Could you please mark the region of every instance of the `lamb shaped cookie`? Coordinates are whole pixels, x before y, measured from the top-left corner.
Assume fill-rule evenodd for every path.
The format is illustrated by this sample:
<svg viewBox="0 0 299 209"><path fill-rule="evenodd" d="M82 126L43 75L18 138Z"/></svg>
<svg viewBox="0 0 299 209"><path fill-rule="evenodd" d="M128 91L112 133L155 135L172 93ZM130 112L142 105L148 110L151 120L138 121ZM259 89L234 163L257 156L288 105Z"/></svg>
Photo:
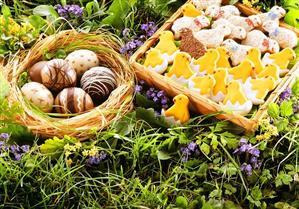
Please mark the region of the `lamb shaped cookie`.
<svg viewBox="0 0 299 209"><path fill-rule="evenodd" d="M222 2L222 0L192 0L192 2L196 7L197 9L204 10L208 8L209 6L216 5L220 7Z"/></svg>
<svg viewBox="0 0 299 209"><path fill-rule="evenodd" d="M248 32L260 26L261 26L262 23L260 17L257 15L252 15L247 17L235 16L231 16L228 18L227 19L228 21L237 26L241 26L242 27Z"/></svg>
<svg viewBox="0 0 299 209"><path fill-rule="evenodd" d="M274 21L278 23L279 23L279 19L280 19L286 15L286 10L281 7L277 6L273 6L270 10L270 11L265 13L259 14L258 15L260 18L262 22L262 24L268 21Z"/></svg>
<svg viewBox="0 0 299 209"><path fill-rule="evenodd" d="M188 84L188 88L200 94L201 95L209 98L214 87L216 82L215 81L214 77L210 75L205 75L207 76L203 76L191 77Z"/></svg>
<svg viewBox="0 0 299 209"><path fill-rule="evenodd" d="M227 37L230 39L236 39L241 40L245 39L247 34L246 30L242 27L240 26L236 26L228 21L228 20L221 18L213 22L212 27L213 28L215 28L220 25L225 25L229 26L231 30L231 34Z"/></svg>
<svg viewBox="0 0 299 209"><path fill-rule="evenodd" d="M205 28L209 26L210 25L210 21L206 16L202 15L203 16L193 17L184 17L186 16L177 19L173 24L171 30L174 32L176 40L177 39L179 39L181 35L180 33L182 29L187 28L191 29L194 32L200 31L203 28Z"/></svg>
<svg viewBox="0 0 299 209"><path fill-rule="evenodd" d="M174 59L176 53L179 52L179 51L176 45L175 44L174 40L174 36L172 32L170 31L162 31L159 37L159 41L157 45L156 44L155 48L161 51L163 57L169 62L167 63L172 63Z"/></svg>
<svg viewBox="0 0 299 209"><path fill-rule="evenodd" d="M195 33L194 35L196 39L200 41L202 43L208 48L215 48L220 46L223 41L225 37L229 36L231 34L231 30L229 26L225 25L218 25L216 28L212 29L205 29Z"/></svg>
<svg viewBox="0 0 299 209"><path fill-rule="evenodd" d="M262 25L263 29L269 33L269 37L277 41L279 44L281 48L288 48L286 47L292 48L296 47L298 42L298 38L295 32L293 31L279 26L279 23L278 23L274 21L267 21Z"/></svg>
<svg viewBox="0 0 299 209"><path fill-rule="evenodd" d="M217 63L219 59L220 56L218 51L215 49L208 49L206 53L201 57L196 60L193 60L191 63L191 67L198 75L202 76L208 74L212 74L216 68L217 67Z"/></svg>
<svg viewBox="0 0 299 209"><path fill-rule="evenodd" d="M243 61L247 55L247 51L252 48L251 46L243 45L238 44L237 42L231 39L226 39L221 45L225 47L230 53L231 57L230 56L233 66L235 66L241 63L241 61Z"/></svg>
<svg viewBox="0 0 299 209"><path fill-rule="evenodd" d="M222 6L221 7L216 5L212 5L207 8L205 12L205 15L210 17L215 20L222 18L226 19L230 17L231 16L240 16L240 12L238 8L232 5L228 5Z"/></svg>
<svg viewBox="0 0 299 209"><path fill-rule="evenodd" d="M253 104L256 105L262 104L265 102L264 100L268 93L274 89L276 85L275 84L275 80L271 77L268 77L264 78L252 79L250 78L248 79L243 86L243 89L245 93L247 98L252 101Z"/></svg>
<svg viewBox="0 0 299 209"><path fill-rule="evenodd" d="M168 61L165 59L163 57L161 53L158 49L153 48L146 52L146 56L145 61L143 65L145 66L147 70L150 70L158 73L161 74L165 72L168 66Z"/></svg>
<svg viewBox="0 0 299 209"><path fill-rule="evenodd" d="M242 41L242 44L258 48L260 49L261 53L265 53L267 52L271 53L275 53L279 52L280 49L279 44L277 41L266 36L262 31L258 30L251 30L247 35L246 39Z"/></svg>
<svg viewBox="0 0 299 209"><path fill-rule="evenodd" d="M244 115L248 114L251 111L252 107L252 103L251 101L247 99L241 85L238 81L230 81L227 86L227 93L224 98L223 103L224 108L228 110L228 111L232 111L239 114Z"/></svg>
<svg viewBox="0 0 299 209"><path fill-rule="evenodd" d="M207 50L205 46L193 36L193 34L192 30L188 28L185 28L181 30L181 41L179 49L183 52L186 52L190 54L192 58L198 59L199 58L203 56Z"/></svg>
<svg viewBox="0 0 299 209"><path fill-rule="evenodd" d="M190 65L191 57L188 53L182 52L178 52L175 57L173 64L170 69L168 73L165 74L166 77L170 78L175 81L184 85L187 84L188 84L189 79L194 73L191 68Z"/></svg>

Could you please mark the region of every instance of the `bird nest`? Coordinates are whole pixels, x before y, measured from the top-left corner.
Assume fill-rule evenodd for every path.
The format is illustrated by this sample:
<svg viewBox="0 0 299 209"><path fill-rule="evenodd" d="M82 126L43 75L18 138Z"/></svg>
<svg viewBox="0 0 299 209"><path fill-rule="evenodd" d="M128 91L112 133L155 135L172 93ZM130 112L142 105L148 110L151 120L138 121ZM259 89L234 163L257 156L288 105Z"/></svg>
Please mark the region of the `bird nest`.
<svg viewBox="0 0 299 209"><path fill-rule="evenodd" d="M10 93L8 99L10 103L18 103L22 109L22 113L16 117L17 122L26 127L33 133L43 137L51 137L55 136L60 137L67 135L81 139L85 139L91 136L92 132L102 130L128 112L132 109L133 105L134 79L135 81L134 73L125 59L118 52L120 42L114 35L107 32L100 32L89 34L72 31L64 31L54 35L46 37L41 37L33 47L29 51L23 52L18 55L5 66L3 68L4 75L10 83L11 87ZM109 97L105 102L91 110L83 113L70 116L55 113L49 114L41 112L39 109L33 107L31 103L22 95L19 84L21 74L26 71L34 64L42 60L46 54L57 54L61 51L68 53L78 49L88 49L95 52L101 64L109 68L115 73L117 82L117 88L113 90Z"/></svg>

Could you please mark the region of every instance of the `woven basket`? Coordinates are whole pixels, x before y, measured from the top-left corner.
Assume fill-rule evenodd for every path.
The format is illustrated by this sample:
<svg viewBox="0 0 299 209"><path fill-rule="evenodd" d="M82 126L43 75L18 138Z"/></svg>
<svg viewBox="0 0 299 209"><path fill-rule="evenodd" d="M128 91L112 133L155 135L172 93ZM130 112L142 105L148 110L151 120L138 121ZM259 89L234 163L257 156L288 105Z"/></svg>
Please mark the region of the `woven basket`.
<svg viewBox="0 0 299 209"><path fill-rule="evenodd" d="M148 39L142 47L131 57L130 62L134 68L138 79L143 80L156 87L165 90L170 96L174 96L178 94L182 93L189 97L191 104L198 112L203 114L218 113L216 117L223 120L229 120L239 126L244 128L246 132L251 132L255 131L258 126L258 122L267 114L267 108L270 103L275 101L284 89L288 86L295 76L295 75L299 73L299 63L296 64L284 77L279 84L275 89L268 97L264 104L260 105L259 109L252 118L247 118L238 114L225 113L220 105L179 84L164 76L152 71L146 70L142 65L138 63L138 60L144 56L145 52L149 50L159 39L159 35L162 31L169 30L176 19L182 16L182 10L181 8L167 20L164 24L152 37ZM236 5L244 15L250 15L260 13L253 9L239 3L236 4ZM287 28L293 30L299 37L299 30L282 22L281 21L280 25ZM186 2L190 4L190 0ZM225 0L223 3L226 4Z"/></svg>
<svg viewBox="0 0 299 209"><path fill-rule="evenodd" d="M29 51L17 56L3 68L4 74L11 85L11 92L8 98L11 103L19 103L24 112L16 118L17 122L25 126L35 134L44 137L54 137L52 136L62 137L66 135L72 136L82 140L92 136L92 131L98 131L103 129L113 122L128 112L133 108L133 98L135 75L126 60L117 51L120 45L120 43L116 37L109 33L105 32L99 32L91 34L82 33L78 33L74 31L62 31L60 33L40 39ZM116 75L117 84L117 88L113 90L109 97L104 103L89 111L67 118L59 117L59 114L52 115L43 113L33 108L23 96L18 85L18 77L35 63L43 59L44 52L53 53L62 48L67 54L77 49L89 49L96 53L101 65L108 67L113 70Z"/></svg>

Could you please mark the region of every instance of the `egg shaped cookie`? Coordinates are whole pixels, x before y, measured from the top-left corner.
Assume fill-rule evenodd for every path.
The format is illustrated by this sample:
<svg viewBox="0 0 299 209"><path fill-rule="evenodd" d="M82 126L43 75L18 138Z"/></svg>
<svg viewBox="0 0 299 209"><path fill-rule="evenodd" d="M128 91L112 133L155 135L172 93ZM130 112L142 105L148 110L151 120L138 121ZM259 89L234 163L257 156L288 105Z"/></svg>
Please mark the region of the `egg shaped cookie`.
<svg viewBox="0 0 299 209"><path fill-rule="evenodd" d="M31 81L38 82L38 83L42 83L42 79L41 74L42 70L46 65L49 62L47 61L40 61L36 63L29 69L29 74Z"/></svg>
<svg viewBox="0 0 299 209"><path fill-rule="evenodd" d="M97 57L96 53L95 53L92 51L84 49L80 49L82 50L76 50L69 54L65 59L73 68L77 73L78 76L80 76L84 74L84 72L85 72L91 68L99 65L99 60Z"/></svg>
<svg viewBox="0 0 299 209"><path fill-rule="evenodd" d="M35 82L29 82L31 83L26 83L21 89L21 91L26 98L31 102L42 110L42 111L47 113L52 111L54 100L52 93L43 85L39 83Z"/></svg>
<svg viewBox="0 0 299 209"><path fill-rule="evenodd" d="M64 60L62 59L54 59L50 61L48 61L48 62L44 68L42 69L41 74L42 83L48 88L53 91L57 92L67 87L73 87L76 85L77 79L76 71Z"/></svg>
<svg viewBox="0 0 299 209"><path fill-rule="evenodd" d="M110 94L116 87L117 86L116 77L113 71L106 67L94 67L84 73L81 79L81 88L89 94L95 103L99 104L103 102L108 98Z"/></svg>
<svg viewBox="0 0 299 209"><path fill-rule="evenodd" d="M95 107L91 98L85 91L80 88L74 87L70 87L72 88L66 88L61 91L57 96L55 99L55 108L56 112L61 113L81 113L91 109Z"/></svg>

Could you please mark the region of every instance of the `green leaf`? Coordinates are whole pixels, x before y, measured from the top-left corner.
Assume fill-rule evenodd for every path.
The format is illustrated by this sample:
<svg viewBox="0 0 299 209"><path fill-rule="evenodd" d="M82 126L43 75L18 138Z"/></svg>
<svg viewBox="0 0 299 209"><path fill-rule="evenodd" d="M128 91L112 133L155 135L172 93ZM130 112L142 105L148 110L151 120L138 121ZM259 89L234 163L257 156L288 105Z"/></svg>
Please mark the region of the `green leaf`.
<svg viewBox="0 0 299 209"><path fill-rule="evenodd" d="M268 113L270 117L274 118L278 118L280 113L279 108L279 106L275 103L270 103L268 106Z"/></svg>
<svg viewBox="0 0 299 209"><path fill-rule="evenodd" d="M59 18L59 16L54 7L49 5L40 5L38 6L33 9L33 13L34 15L45 16L51 16L55 18Z"/></svg>
<svg viewBox="0 0 299 209"><path fill-rule="evenodd" d="M149 100L143 95L139 93L137 93L135 97L136 101L136 105L140 107L149 108L158 108L158 105L154 102L150 100Z"/></svg>
<svg viewBox="0 0 299 209"><path fill-rule="evenodd" d="M200 149L204 154L209 155L210 153L210 146L204 142L203 142L200 147Z"/></svg>
<svg viewBox="0 0 299 209"><path fill-rule="evenodd" d="M0 102L2 102L8 94L10 90L9 84L7 80L6 80L1 72L0 73Z"/></svg>
<svg viewBox="0 0 299 209"><path fill-rule="evenodd" d="M157 156L159 160L167 160L172 158L170 154L166 152L160 150L157 152Z"/></svg>
<svg viewBox="0 0 299 209"><path fill-rule="evenodd" d="M11 15L11 13L9 7L7 5L3 5L1 11L4 17L10 17Z"/></svg>
<svg viewBox="0 0 299 209"><path fill-rule="evenodd" d="M299 96L299 78L297 79L296 80L292 87L292 94L295 96Z"/></svg>
<svg viewBox="0 0 299 209"><path fill-rule="evenodd" d="M47 26L47 21L42 18L41 16L36 15L32 15L28 17L29 21L29 22L35 29L40 31L46 24Z"/></svg>
<svg viewBox="0 0 299 209"><path fill-rule="evenodd" d="M213 137L210 144L214 150L216 150L218 146L219 143L216 136L216 138Z"/></svg>
<svg viewBox="0 0 299 209"><path fill-rule="evenodd" d="M275 183L276 187L278 187L284 185L289 185L293 180L292 176L283 172L282 170L277 176L275 179Z"/></svg>
<svg viewBox="0 0 299 209"><path fill-rule="evenodd" d="M62 139L56 138L58 137L53 137L53 139L47 139L44 144L43 143L40 147L40 150L42 154L45 154L54 158L58 158L63 152L64 150L64 146L69 143L73 143L77 141L73 138L67 137L67 136Z"/></svg>
<svg viewBox="0 0 299 209"><path fill-rule="evenodd" d="M184 209L188 207L188 201L185 197L181 196L178 196L176 199L176 204L179 208L183 208Z"/></svg>
<svg viewBox="0 0 299 209"><path fill-rule="evenodd" d="M164 117L160 116L156 116L154 109L147 109L138 107L136 110L136 118L138 119L142 119L150 124L158 127L162 127L166 128L170 127L170 124L166 121Z"/></svg>
<svg viewBox="0 0 299 209"><path fill-rule="evenodd" d="M94 1L90 1L92 2L88 2L85 7L86 12L87 12L88 17L91 16L91 15L93 12Z"/></svg>
<svg viewBox="0 0 299 209"><path fill-rule="evenodd" d="M281 116L286 117L291 116L293 113L293 103L290 99L289 101L283 101L280 106L280 112Z"/></svg>
<svg viewBox="0 0 299 209"><path fill-rule="evenodd" d="M231 184L225 183L224 182L224 187L226 190L225 189L225 194L230 195L234 194L234 192L235 194L237 190L235 186L234 188Z"/></svg>
<svg viewBox="0 0 299 209"><path fill-rule="evenodd" d="M297 208L293 207L287 203L285 202L278 202L274 204L274 207L278 209L295 209Z"/></svg>
<svg viewBox="0 0 299 209"><path fill-rule="evenodd" d="M275 123L275 124L279 132L283 131L287 128L289 124L289 120L286 118L284 118L276 122Z"/></svg>

